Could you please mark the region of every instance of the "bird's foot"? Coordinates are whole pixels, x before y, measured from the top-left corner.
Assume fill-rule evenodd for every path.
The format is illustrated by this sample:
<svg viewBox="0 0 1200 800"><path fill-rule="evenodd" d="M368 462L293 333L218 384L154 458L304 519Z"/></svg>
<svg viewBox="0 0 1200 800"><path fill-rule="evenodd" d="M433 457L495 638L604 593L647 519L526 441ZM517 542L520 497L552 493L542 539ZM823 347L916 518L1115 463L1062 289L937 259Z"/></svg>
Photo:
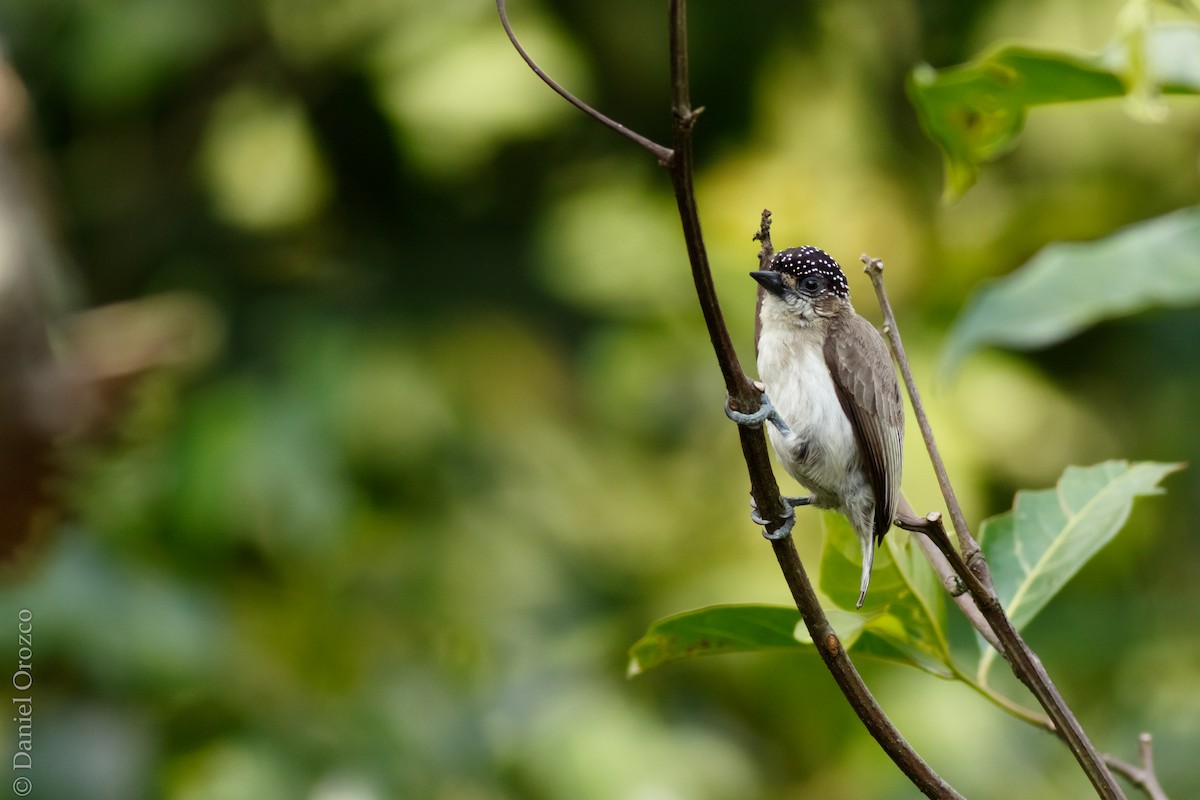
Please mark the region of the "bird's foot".
<svg viewBox="0 0 1200 800"><path fill-rule="evenodd" d="M809 495L807 496L781 496L781 500L787 505L794 508L809 505L816 505L816 495ZM761 525L765 524L760 517L755 499L751 496L750 500L751 512L751 520Z"/></svg>
<svg viewBox="0 0 1200 800"><path fill-rule="evenodd" d="M751 497L751 518L753 522L763 528L763 536L769 540L776 540L784 538L790 534L795 522L794 507L812 504L815 498L811 496L805 497L780 497L784 506L783 523L774 531L769 531L769 521L760 514L755 501Z"/></svg>
<svg viewBox="0 0 1200 800"><path fill-rule="evenodd" d="M771 422L780 432L786 435L792 433L789 427L772 404L768 396L763 392L760 397L760 406L755 412L745 413L732 409L728 395L725 405L725 413L733 422L746 427L756 427L767 421ZM755 383L756 387L761 387L762 383Z"/></svg>

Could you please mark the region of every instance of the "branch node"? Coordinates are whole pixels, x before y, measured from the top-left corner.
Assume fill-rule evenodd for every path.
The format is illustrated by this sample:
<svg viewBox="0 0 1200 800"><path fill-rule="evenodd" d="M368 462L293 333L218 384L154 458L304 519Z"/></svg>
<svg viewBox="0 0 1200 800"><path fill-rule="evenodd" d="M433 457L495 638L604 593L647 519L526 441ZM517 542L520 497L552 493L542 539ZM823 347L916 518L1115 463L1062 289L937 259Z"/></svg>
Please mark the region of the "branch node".
<svg viewBox="0 0 1200 800"><path fill-rule="evenodd" d="M676 112L677 119L680 125L685 129L689 131L694 127L700 116L706 110L703 106L692 109L680 110Z"/></svg>
<svg viewBox="0 0 1200 800"><path fill-rule="evenodd" d="M959 576L953 574L946 577L945 582L945 590L953 597L959 597L968 592L966 585Z"/></svg>
<svg viewBox="0 0 1200 800"><path fill-rule="evenodd" d="M966 563L968 568L990 592L994 592L994 586L986 559L981 550L975 549L966 556Z"/></svg>
<svg viewBox="0 0 1200 800"><path fill-rule="evenodd" d="M772 215L770 209L763 209L759 228L752 237L752 241L758 241L762 245L758 254L760 269L766 269L773 257L774 251L770 230L772 222Z"/></svg>
<svg viewBox="0 0 1200 800"><path fill-rule="evenodd" d="M1123 775L1146 794L1149 800L1168 800L1167 795L1159 783L1154 767L1152 748L1152 738L1150 734L1144 732L1138 736L1138 753L1140 765L1135 765L1109 755L1104 755L1104 760L1109 767Z"/></svg>
<svg viewBox="0 0 1200 800"><path fill-rule="evenodd" d="M929 538L941 552L954 562L954 551L947 534L939 512L935 511L929 513L924 517L917 517L906 514L898 515L895 524L902 529L921 534ZM949 580L946 584L949 588Z"/></svg>
<svg viewBox="0 0 1200 800"><path fill-rule="evenodd" d="M871 257L865 253L860 256L860 259L864 265L864 272L870 275L874 274L881 275L883 270L884 265L881 259Z"/></svg>

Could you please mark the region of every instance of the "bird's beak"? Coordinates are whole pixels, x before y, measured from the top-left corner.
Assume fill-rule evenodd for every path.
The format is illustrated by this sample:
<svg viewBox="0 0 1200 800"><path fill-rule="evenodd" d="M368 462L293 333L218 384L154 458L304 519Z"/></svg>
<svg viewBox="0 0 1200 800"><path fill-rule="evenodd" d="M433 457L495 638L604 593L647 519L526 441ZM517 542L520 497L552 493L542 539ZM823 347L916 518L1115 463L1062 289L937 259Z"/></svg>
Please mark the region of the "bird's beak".
<svg viewBox="0 0 1200 800"><path fill-rule="evenodd" d="M756 281L768 292L776 296L781 296L785 289L780 272L769 270L749 272L749 275Z"/></svg>

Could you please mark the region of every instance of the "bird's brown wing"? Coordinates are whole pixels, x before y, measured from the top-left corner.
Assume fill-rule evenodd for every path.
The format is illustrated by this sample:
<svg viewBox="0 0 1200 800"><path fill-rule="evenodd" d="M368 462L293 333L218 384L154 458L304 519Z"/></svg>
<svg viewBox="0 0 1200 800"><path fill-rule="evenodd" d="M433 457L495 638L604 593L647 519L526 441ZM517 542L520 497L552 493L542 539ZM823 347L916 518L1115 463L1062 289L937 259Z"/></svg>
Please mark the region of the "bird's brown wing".
<svg viewBox="0 0 1200 800"><path fill-rule="evenodd" d="M886 344L872 325L857 314L852 313L834 321L826 339L824 354L842 408L851 422L870 485L875 496L874 537L880 543L892 522L900 492L904 414L899 387Z"/></svg>

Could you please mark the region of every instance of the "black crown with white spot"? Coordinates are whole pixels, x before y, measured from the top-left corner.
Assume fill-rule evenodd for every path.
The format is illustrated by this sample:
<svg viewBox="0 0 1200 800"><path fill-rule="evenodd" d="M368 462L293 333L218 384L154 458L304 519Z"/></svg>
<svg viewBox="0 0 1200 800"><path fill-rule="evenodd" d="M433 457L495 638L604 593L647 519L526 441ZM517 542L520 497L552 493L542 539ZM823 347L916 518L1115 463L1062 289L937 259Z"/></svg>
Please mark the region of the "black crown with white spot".
<svg viewBox="0 0 1200 800"><path fill-rule="evenodd" d="M848 299L849 295L848 283L844 274L835 260L821 249L810 246L803 246L782 251L774 256L770 266L772 270L791 275L800 280L809 275L816 274L826 277L833 292L841 298Z"/></svg>

